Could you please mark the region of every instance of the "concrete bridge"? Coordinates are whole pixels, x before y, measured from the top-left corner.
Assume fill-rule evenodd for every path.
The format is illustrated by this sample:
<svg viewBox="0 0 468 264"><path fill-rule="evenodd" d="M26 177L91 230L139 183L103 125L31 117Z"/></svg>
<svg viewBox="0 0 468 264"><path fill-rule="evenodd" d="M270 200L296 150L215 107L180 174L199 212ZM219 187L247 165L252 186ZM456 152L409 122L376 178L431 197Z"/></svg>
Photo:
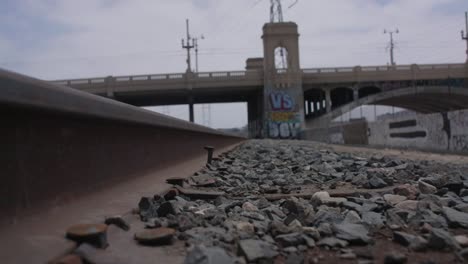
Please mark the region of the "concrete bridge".
<svg viewBox="0 0 468 264"><path fill-rule="evenodd" d="M372 103L383 103L358 100L377 93L385 93L404 88L429 86L444 89L448 87L468 88L468 64L447 64L380 66L365 66L330 68L301 69L299 65L298 31L296 23L268 23L263 27L264 57L247 59L245 71L156 74L125 76L117 76L53 81L54 83L63 85L137 106L189 104L190 120L194 121L193 105L208 103L247 102L248 108L249 131L252 137L291 138L299 137L302 132L317 123L310 121L333 111L343 113L345 109L350 110L351 102ZM438 95L428 96L431 101L431 109L453 109L466 108L468 104L464 101L460 102L440 100ZM385 103L423 112L429 111L420 107L413 107L413 103L420 104L422 100L428 105L427 96L423 97L417 94L404 103L400 100ZM277 67L278 49L284 49L287 63L286 67ZM320 123L329 122L332 114L328 114ZM339 110L344 105L349 106Z"/></svg>

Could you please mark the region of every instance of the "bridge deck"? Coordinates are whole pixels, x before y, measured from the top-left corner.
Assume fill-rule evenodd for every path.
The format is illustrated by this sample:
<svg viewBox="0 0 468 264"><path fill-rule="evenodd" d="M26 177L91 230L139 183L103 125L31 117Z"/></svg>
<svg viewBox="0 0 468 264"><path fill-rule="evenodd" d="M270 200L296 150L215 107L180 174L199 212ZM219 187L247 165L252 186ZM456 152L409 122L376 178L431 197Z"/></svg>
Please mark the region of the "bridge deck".
<svg viewBox="0 0 468 264"><path fill-rule="evenodd" d="M52 81L53 83L68 86L91 93L103 95L112 95L117 94L126 95L157 91L166 93L185 92L191 88L196 93L210 92L219 94L233 92L241 92L263 89L263 73L259 71L232 71L230 72L217 72L158 74L126 76L116 76ZM465 64L439 64L415 65L401 65L393 67L387 66L376 66L303 69L302 72L304 89L319 88L324 85L347 85L359 83L395 81L429 80L455 78L466 78L468 70Z"/></svg>

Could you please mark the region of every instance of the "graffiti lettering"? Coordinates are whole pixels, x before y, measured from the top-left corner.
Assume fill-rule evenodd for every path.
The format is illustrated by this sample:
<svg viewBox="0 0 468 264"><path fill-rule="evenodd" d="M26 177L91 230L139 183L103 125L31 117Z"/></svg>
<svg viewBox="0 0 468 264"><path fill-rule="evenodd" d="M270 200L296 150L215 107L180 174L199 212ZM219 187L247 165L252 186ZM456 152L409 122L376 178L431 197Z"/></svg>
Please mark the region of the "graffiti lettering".
<svg viewBox="0 0 468 264"><path fill-rule="evenodd" d="M277 111L288 111L293 110L294 106L294 102L291 96L285 93L281 92L276 92L278 93L271 93L270 96L270 101L272 109L272 110Z"/></svg>
<svg viewBox="0 0 468 264"><path fill-rule="evenodd" d="M299 122L290 123L282 122L269 122L269 134L270 138L279 138L284 139L293 138L297 138L301 128L301 126Z"/></svg>
<svg viewBox="0 0 468 264"><path fill-rule="evenodd" d="M292 112L272 112L270 115L270 120L274 122L297 122L298 119L297 114L298 113Z"/></svg>
<svg viewBox="0 0 468 264"><path fill-rule="evenodd" d="M468 136L466 135L454 135L453 138L453 145L454 149L452 150L461 151L468 151Z"/></svg>

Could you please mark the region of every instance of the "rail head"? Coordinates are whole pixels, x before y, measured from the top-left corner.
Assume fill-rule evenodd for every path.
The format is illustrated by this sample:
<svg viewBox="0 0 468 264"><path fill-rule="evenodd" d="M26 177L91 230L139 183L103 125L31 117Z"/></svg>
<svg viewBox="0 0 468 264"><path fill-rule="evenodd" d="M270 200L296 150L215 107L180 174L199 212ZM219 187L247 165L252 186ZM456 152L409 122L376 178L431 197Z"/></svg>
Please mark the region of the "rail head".
<svg viewBox="0 0 468 264"><path fill-rule="evenodd" d="M31 108L44 110L67 114L74 116L97 118L112 121L138 124L142 125L195 132L232 137L232 136L220 131L164 115L109 99L68 87L51 83L2 69L0 69L0 84L2 88L0 95L0 104L5 106L21 108Z"/></svg>

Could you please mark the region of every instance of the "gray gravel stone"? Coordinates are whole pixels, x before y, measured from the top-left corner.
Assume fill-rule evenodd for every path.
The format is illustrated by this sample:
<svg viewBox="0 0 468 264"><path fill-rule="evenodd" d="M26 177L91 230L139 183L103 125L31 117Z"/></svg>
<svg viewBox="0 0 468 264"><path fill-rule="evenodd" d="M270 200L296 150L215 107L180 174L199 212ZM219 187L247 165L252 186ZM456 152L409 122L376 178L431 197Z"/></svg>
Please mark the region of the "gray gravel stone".
<svg viewBox="0 0 468 264"><path fill-rule="evenodd" d="M317 244L319 246L327 246L333 248L339 247L337 248L343 248L347 247L349 243L347 241L340 239L332 237L327 237L318 241Z"/></svg>
<svg viewBox="0 0 468 264"><path fill-rule="evenodd" d="M252 262L260 260L265 260L271 259L280 254L275 250L273 245L269 243L265 242L261 240L256 240L250 239L248 240L242 240L238 242L239 247L239 251L242 255L246 257L247 261Z"/></svg>
<svg viewBox="0 0 468 264"><path fill-rule="evenodd" d="M364 225L356 224L351 224L345 223L343 224L337 224L333 225L333 229L337 238L345 240L351 243L360 244L367 244L371 242L371 238L368 235L368 231L365 227Z"/></svg>
<svg viewBox="0 0 468 264"><path fill-rule="evenodd" d="M221 263L232 264L236 263L236 259L232 257L223 249L219 247L210 247L208 248L202 245L198 245L193 248L187 255L184 261L184 264L216 264Z"/></svg>
<svg viewBox="0 0 468 264"><path fill-rule="evenodd" d="M468 228L468 213L463 213L448 207L444 207L443 209L444 215L446 218L448 222L451 227L457 227Z"/></svg>
<svg viewBox="0 0 468 264"><path fill-rule="evenodd" d="M433 228L430 236L428 246L433 249L437 250L452 249L456 250L460 249L460 247L456 241L454 239L451 234L441 229Z"/></svg>

